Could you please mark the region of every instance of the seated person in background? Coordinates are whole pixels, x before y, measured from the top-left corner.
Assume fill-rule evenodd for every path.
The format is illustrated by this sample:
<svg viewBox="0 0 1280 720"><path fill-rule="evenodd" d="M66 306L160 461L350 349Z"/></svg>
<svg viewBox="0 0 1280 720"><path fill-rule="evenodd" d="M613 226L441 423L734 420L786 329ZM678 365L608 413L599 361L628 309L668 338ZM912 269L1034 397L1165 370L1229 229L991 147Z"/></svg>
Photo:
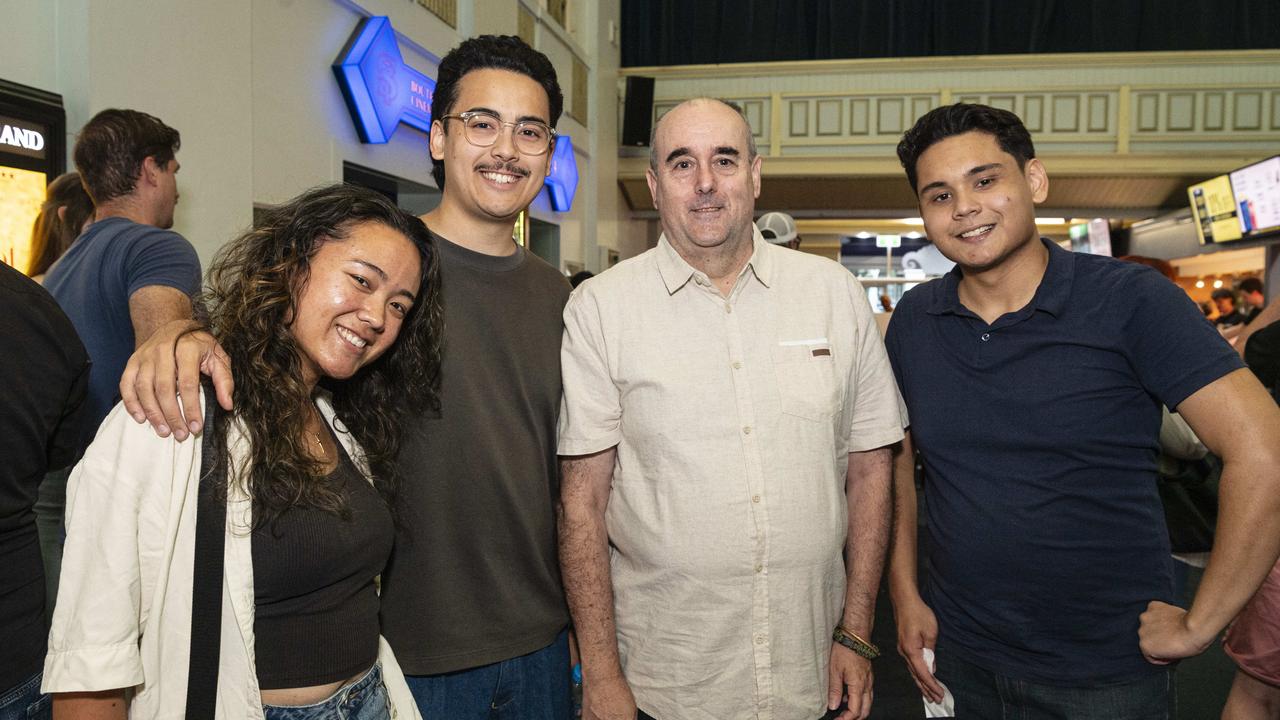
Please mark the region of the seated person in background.
<svg viewBox="0 0 1280 720"><path fill-rule="evenodd" d="M81 182L79 173L71 172L58 176L47 187L47 197L33 225L32 240L32 258L26 274L37 282L42 282L44 275L69 247L91 221L95 211L93 203Z"/></svg>
<svg viewBox="0 0 1280 720"><path fill-rule="evenodd" d="M1265 305L1265 299L1262 282L1258 278L1250 277L1241 281L1239 287L1244 308L1245 324L1251 323L1262 311Z"/></svg>
<svg viewBox="0 0 1280 720"><path fill-rule="evenodd" d="M1226 288L1218 288L1212 294L1212 298L1218 310L1219 314L1214 322L1220 328L1226 328L1237 325L1243 325L1246 321L1246 316L1236 308L1235 296L1232 291Z"/></svg>
<svg viewBox="0 0 1280 720"><path fill-rule="evenodd" d="M201 476L214 472L216 499L226 502L226 543L217 698L218 718L330 718L339 704L353 718L418 717L406 684L380 633L376 580L391 553L395 528L388 502L393 491L402 409L436 402L441 326L435 248L423 224L376 193L348 185L312 190L266 214L259 227L224 247L209 276L210 329L220 338L237 378L235 409L195 442L160 437L116 406L70 478L67 537L62 582L45 664L44 685L61 717L180 717L185 707L189 665L196 503ZM203 443L216 443L218 468L201 468Z"/></svg>

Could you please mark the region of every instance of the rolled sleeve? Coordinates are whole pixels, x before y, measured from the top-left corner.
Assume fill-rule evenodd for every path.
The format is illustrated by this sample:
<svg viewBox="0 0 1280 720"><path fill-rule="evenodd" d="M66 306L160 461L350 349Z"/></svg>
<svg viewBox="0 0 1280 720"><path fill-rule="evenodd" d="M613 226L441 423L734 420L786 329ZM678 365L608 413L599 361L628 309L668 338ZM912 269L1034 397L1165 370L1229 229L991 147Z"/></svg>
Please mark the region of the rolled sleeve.
<svg viewBox="0 0 1280 720"><path fill-rule="evenodd" d="M848 445L850 452L859 452L880 448L900 441L904 437L903 428L908 427L908 415L897 386L882 339L860 283L849 277L848 288L858 328L856 339L856 360L853 364L847 412L850 419Z"/></svg>
<svg viewBox="0 0 1280 720"><path fill-rule="evenodd" d="M144 671L139 649L142 623L139 529L140 489L146 479L133 477L129 468L136 467L139 445L129 443L129 435L149 431L134 423L119 405L105 421L98 435L69 478L66 511L67 533L57 605L50 634L42 688L44 692L97 691L131 687L144 682ZM150 455L150 462L163 464L166 458Z"/></svg>
<svg viewBox="0 0 1280 720"><path fill-rule="evenodd" d="M561 358L563 389L562 403L558 426L558 452L562 455L583 455L598 452L617 445L621 438L621 400L619 390L610 373L599 308L585 287L571 295L564 312L565 327L562 341Z"/></svg>

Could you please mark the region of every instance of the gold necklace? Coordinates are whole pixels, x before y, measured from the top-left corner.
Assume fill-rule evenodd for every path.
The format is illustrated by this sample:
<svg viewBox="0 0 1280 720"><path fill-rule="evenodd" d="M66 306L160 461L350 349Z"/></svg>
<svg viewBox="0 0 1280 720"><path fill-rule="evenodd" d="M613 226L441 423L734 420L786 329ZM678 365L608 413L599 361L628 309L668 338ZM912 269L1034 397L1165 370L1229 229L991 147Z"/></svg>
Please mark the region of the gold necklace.
<svg viewBox="0 0 1280 720"><path fill-rule="evenodd" d="M304 430L304 433L311 436L318 448L321 459L326 459L327 455L325 448L318 433L313 432L308 430Z"/></svg>

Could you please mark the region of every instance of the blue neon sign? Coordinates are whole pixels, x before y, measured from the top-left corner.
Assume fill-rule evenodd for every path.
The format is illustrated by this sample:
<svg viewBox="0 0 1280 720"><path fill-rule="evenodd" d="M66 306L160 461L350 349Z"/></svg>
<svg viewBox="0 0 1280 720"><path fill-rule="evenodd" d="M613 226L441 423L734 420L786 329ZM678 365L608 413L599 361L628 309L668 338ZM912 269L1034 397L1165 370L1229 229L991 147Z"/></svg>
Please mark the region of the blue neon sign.
<svg viewBox="0 0 1280 720"><path fill-rule="evenodd" d="M569 212L578 184L578 174L575 155L570 136L562 135L556 138L555 148L551 160L549 173L545 185L550 197L552 209L557 212Z"/></svg>
<svg viewBox="0 0 1280 720"><path fill-rule="evenodd" d="M387 143L400 122L429 133L431 125L431 103L436 81L404 63L394 31L387 17L371 17L363 20L332 67L352 115L362 142L376 144Z"/></svg>

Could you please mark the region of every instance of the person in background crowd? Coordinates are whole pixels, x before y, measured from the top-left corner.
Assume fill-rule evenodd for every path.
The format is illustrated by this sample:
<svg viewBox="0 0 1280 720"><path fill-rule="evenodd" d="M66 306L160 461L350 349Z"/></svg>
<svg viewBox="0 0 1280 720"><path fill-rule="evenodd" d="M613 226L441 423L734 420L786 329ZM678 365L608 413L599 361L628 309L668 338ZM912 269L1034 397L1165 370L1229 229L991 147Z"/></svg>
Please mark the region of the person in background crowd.
<svg viewBox="0 0 1280 720"><path fill-rule="evenodd" d="M556 557L554 499L560 491L555 452L555 426L560 396L560 345L563 307L571 289L560 272L511 240L514 221L541 189L548 174L563 98L551 61L515 36L482 36L465 41L442 59L433 98L430 146L435 177L443 192L441 205L424 217L439 251L446 318L439 410L408 403L408 429L398 463L402 476L395 552L382 578L382 629L401 663L423 716L453 720L486 719L500 705L504 719L559 720L571 713L567 612ZM229 407L231 383L211 335L196 332L174 345L187 326L176 322L138 352L121 381L122 397L138 422L150 418L159 431L185 434L201 426L198 402L191 401L201 368L213 374L222 406Z"/></svg>
<svg viewBox="0 0 1280 720"><path fill-rule="evenodd" d="M70 479L65 567L45 664L44 690L55 694L55 713L64 718L181 717L186 706L191 652L194 567L207 561L196 556L196 510L202 482L215 484L209 498L225 507L225 554L220 618L199 618L220 627L215 717L276 720L381 719L419 716L398 667L380 640L376 581L393 549L394 521L388 501L394 496L401 421L409 408L435 405L442 317L436 255L425 226L374 191L342 185L318 188L264 213L257 227L224 247L211 269L207 301L211 326L221 339L239 380L236 408L196 442L160 437L129 419L122 404L111 413ZM204 467L205 443L215 446L216 466Z"/></svg>
<svg viewBox="0 0 1280 720"><path fill-rule="evenodd" d="M33 225L31 246L32 259L26 274L41 283L45 273L66 251L87 226L94 214L94 206L76 171L58 176L48 184L47 196Z"/></svg>
<svg viewBox="0 0 1280 720"><path fill-rule="evenodd" d="M33 506L37 503L37 488L49 468L63 467L75 460L85 409L90 360L69 319L41 286L0 262L0 374L5 384L4 402L0 406L0 568L0 663L0 717L45 720L50 717L49 697L40 695L41 667L47 639L45 609L53 600L48 597Z"/></svg>
<svg viewBox="0 0 1280 720"><path fill-rule="evenodd" d="M78 173L70 172L55 178L47 187L47 197L33 225L32 240L32 262L26 273L35 281L42 282L46 272L66 251L87 226L94 214L93 203L83 186ZM70 468L53 467L40 485L35 507L37 525L44 564L46 589L46 616L50 619L56 594L60 565L66 481Z"/></svg>
<svg viewBox="0 0 1280 720"><path fill-rule="evenodd" d="M1237 307L1234 293L1229 288L1219 288L1214 290L1211 297L1218 311L1218 316L1214 319L1215 324L1221 328L1227 328L1238 325L1246 324L1246 316Z"/></svg>
<svg viewBox="0 0 1280 720"><path fill-rule="evenodd" d="M151 115L128 109L107 109L94 116L81 131L74 149L74 159L83 183L96 208L93 222L48 274L45 283L77 329L93 363L89 387L89 417L79 449L87 446L98 426L118 399L117 385L131 352L165 322L192 318L191 297L199 292L201 279L199 259L192 244L171 230L178 196L177 185L179 133Z"/></svg>
<svg viewBox="0 0 1280 720"><path fill-rule="evenodd" d="M594 277L594 273L586 270L582 270L574 274L569 278L569 282L572 288L577 288L581 283L590 278Z"/></svg>
<svg viewBox="0 0 1280 720"><path fill-rule="evenodd" d="M1240 296L1244 306L1245 324L1251 324L1263 310L1265 305L1265 300L1262 281L1255 277L1244 278L1239 285Z"/></svg>
<svg viewBox="0 0 1280 720"><path fill-rule="evenodd" d="M892 318L885 342L912 420L895 472L895 530L889 582L898 622L899 648L925 698L937 702L949 688L959 717L1168 718L1174 687L1169 662L1203 651L1245 604L1280 555L1280 411L1183 291L1145 267L1063 249L1037 234L1034 207L1048 196L1049 178L1020 119L1010 111L958 103L927 112L904 136L897 150L918 203L929 239L957 266L950 274L905 293ZM1154 479L1162 404L1182 414L1201 441L1223 460L1219 519L1213 552L1190 610L1174 606L1169 542ZM929 580L922 594L918 586L913 448L918 448L927 474ZM936 652L936 674L925 658L925 650ZM1252 431L1237 432L1244 418Z"/></svg>
<svg viewBox="0 0 1280 720"><path fill-rule="evenodd" d="M798 249L802 238L797 233L797 228L794 220L790 215L779 212L770 212L761 216L756 222L756 226L765 240L773 244L781 245L793 249Z"/></svg>
<svg viewBox="0 0 1280 720"><path fill-rule="evenodd" d="M664 229L656 248L612 268L574 291L565 310L564 397L559 433L562 474L560 529L561 564L583 665L583 717L624 720L655 717L667 720L714 718L793 720L866 718L872 705L873 611L889 528L889 446L901 439L905 419L865 292L854 277L835 262L767 243L751 221L762 165L742 113L719 99L687 100L664 115L653 129L648 183Z"/></svg>

